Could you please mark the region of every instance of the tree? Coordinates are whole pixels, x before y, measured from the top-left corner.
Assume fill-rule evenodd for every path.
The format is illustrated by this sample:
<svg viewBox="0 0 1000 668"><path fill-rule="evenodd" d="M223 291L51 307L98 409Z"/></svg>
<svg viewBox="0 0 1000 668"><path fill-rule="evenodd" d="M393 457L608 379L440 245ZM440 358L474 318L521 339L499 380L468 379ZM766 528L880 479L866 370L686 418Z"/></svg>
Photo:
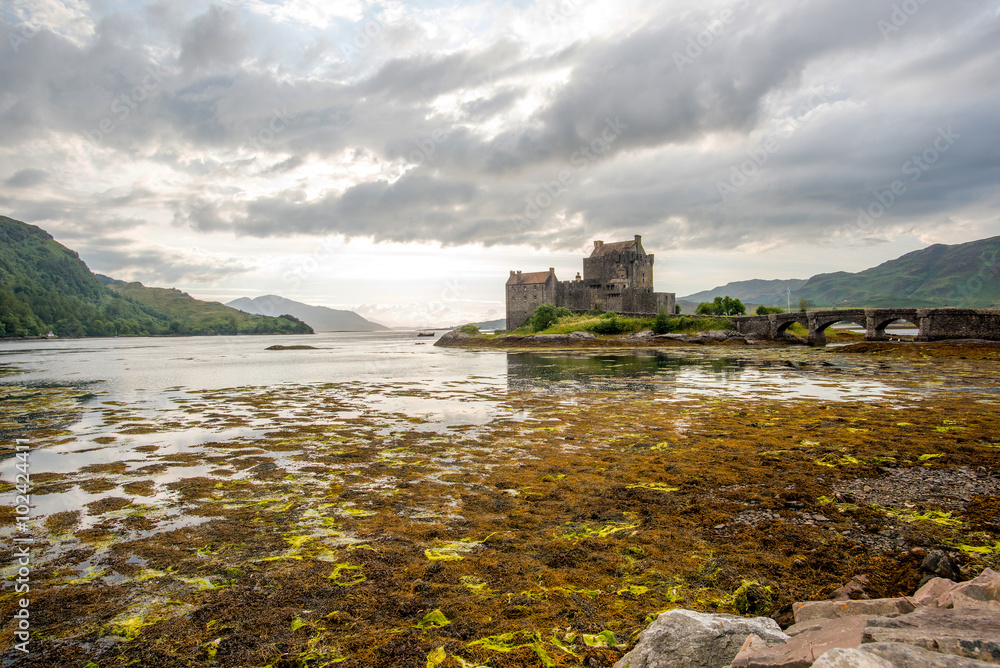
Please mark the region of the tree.
<svg viewBox="0 0 1000 668"><path fill-rule="evenodd" d="M741 300L732 298L728 295L724 297L718 296L711 302L704 302L699 305L696 312L700 315L718 316L741 315L745 314L746 309Z"/></svg>
<svg viewBox="0 0 1000 668"><path fill-rule="evenodd" d="M701 315L705 315L709 316L718 315L716 308L716 305L712 302L704 302L699 304L696 310L696 314Z"/></svg>
<svg viewBox="0 0 1000 668"><path fill-rule="evenodd" d="M815 304L813 301L805 299L806 298L801 298L799 302L800 311L805 312L815 306Z"/></svg>
<svg viewBox="0 0 1000 668"><path fill-rule="evenodd" d="M723 300L723 315L731 315L729 316L744 315L746 312L746 307L740 299L732 298L726 296Z"/></svg>
<svg viewBox="0 0 1000 668"><path fill-rule="evenodd" d="M679 315L681 314L681 307L679 304L675 304L674 314Z"/></svg>
<svg viewBox="0 0 1000 668"><path fill-rule="evenodd" d="M653 324L653 330L655 334L663 334L670 331L670 320L666 312L665 308L661 307L658 312Z"/></svg>
<svg viewBox="0 0 1000 668"><path fill-rule="evenodd" d="M558 320L557 308L551 304L542 304L537 308L535 312L528 320L528 324L531 329L536 332L545 330Z"/></svg>

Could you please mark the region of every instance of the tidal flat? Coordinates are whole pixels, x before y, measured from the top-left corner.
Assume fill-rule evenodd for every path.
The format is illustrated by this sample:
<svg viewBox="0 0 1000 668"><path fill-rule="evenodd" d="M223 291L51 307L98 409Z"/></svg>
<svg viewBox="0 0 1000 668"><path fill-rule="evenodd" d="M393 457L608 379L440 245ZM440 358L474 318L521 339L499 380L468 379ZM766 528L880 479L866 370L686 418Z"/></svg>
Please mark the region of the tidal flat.
<svg viewBox="0 0 1000 668"><path fill-rule="evenodd" d="M0 524L3 535L2 646L12 647L15 563L8 538L14 533L12 457L15 437L30 440L35 565L31 585L32 652L3 654L7 665L309 667L328 666L609 666L626 652L642 629L661 611L681 607L709 612L770 615L787 625L792 601L824 598L856 575L868 575L872 597L911 594L920 578L921 550L947 549L967 576L1000 561L1000 361L941 345L934 348L871 347L861 352L781 348L486 352L428 351L427 360L487 356L500 366L420 380L419 375L191 388L185 385L113 393L94 383L18 382L16 357L0 386L0 431L5 457ZM322 351L281 351L273 355L319 355Z"/></svg>

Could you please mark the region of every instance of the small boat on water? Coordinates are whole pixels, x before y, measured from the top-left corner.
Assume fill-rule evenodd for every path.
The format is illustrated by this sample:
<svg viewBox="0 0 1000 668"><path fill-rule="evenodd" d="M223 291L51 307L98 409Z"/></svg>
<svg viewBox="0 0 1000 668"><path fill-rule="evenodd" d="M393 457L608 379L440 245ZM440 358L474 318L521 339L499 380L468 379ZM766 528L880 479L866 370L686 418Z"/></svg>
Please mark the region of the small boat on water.
<svg viewBox="0 0 1000 668"><path fill-rule="evenodd" d="M431 337L435 336L435 332L420 332L416 335L419 337Z"/></svg>

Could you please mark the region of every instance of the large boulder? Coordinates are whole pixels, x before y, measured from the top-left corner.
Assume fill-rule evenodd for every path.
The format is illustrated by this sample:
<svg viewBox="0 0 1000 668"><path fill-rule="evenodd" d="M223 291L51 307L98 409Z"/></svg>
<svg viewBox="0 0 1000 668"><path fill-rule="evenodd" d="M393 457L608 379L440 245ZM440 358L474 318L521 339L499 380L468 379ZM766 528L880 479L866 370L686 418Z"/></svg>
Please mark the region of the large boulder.
<svg viewBox="0 0 1000 668"><path fill-rule="evenodd" d="M987 567L979 576L972 580L954 585L951 589L941 595L936 602L939 607L948 608L952 607L957 609L978 608L991 609L1000 614L1000 574Z"/></svg>
<svg viewBox="0 0 1000 668"><path fill-rule="evenodd" d="M788 638L773 619L764 617L746 618L733 615L700 613L688 610L672 610L663 613L641 633L636 647L615 664L615 668L718 668L728 665L734 658L747 638L753 633L767 644L784 643Z"/></svg>
<svg viewBox="0 0 1000 668"><path fill-rule="evenodd" d="M921 565L921 569L926 573L925 578L921 583L934 577L939 577L954 580L957 578L958 574L951 560L947 554L940 550L932 550L924 559Z"/></svg>
<svg viewBox="0 0 1000 668"><path fill-rule="evenodd" d="M915 605L905 598L884 598L882 599L850 600L798 602L793 604L793 612L796 623L806 622L818 619L829 619L860 615L868 615L877 616L893 614L904 614L914 611Z"/></svg>
<svg viewBox="0 0 1000 668"><path fill-rule="evenodd" d="M927 582L919 588L909 600L917 606L938 606L938 602L942 596L949 593L957 584L953 581L945 578L935 577Z"/></svg>
<svg viewBox="0 0 1000 668"><path fill-rule="evenodd" d="M791 636L787 642L769 647L754 646L752 642L745 645L731 663L732 668L809 668L818 657L834 648L851 649L857 648L861 644L865 627L869 617L863 615L832 619L821 619L800 623L786 629L786 635Z"/></svg>

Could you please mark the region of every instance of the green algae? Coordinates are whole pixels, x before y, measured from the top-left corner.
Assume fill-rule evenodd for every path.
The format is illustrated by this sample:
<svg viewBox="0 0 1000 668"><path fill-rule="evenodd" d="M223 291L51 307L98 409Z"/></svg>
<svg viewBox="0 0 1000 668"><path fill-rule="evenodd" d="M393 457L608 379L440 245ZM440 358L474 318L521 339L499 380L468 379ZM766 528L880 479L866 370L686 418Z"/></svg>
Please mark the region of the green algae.
<svg viewBox="0 0 1000 668"><path fill-rule="evenodd" d="M434 629L441 628L452 623L441 611L440 609L435 609L422 617L414 626L419 629Z"/></svg>
<svg viewBox="0 0 1000 668"><path fill-rule="evenodd" d="M363 572L363 567L359 565L346 563L339 563L335 565L333 572L327 577L340 587L352 587L360 584L366 581L366 577Z"/></svg>
<svg viewBox="0 0 1000 668"><path fill-rule="evenodd" d="M499 420L472 436L456 433L429 438L394 427L392 448L386 448L378 413L345 425L320 425L348 448L315 436L321 427L310 423L322 406L309 393L343 392L345 402L363 394L345 385L337 389L243 390L261 406L300 401L302 415L281 424L298 448L275 477L254 470L248 479L187 485L184 511L214 518L209 524L123 544L150 562L148 568L137 567L111 599L97 580L71 587L50 587L45 609L59 609L60 589L74 589L111 611L127 612L139 589L212 609L213 627L130 623L135 638L121 644L121 656L139 661L147 651L204 651L215 648L214 661L225 662L226 643L215 642L222 628L253 635L246 642L260 658L230 665L319 665L334 661L363 666L423 662L439 647L447 656L437 665L579 665L590 658L609 666L624 648L587 643L606 633L631 639L651 613L677 605L705 610L738 611L735 592L754 578L773 590L767 615L794 598L806 600L822 587L842 584L855 568L877 569L878 557L825 528L793 525L784 518L761 528L745 524L714 534L711 527L730 523L741 505L779 509L784 499L800 501L812 512L833 499L833 485L871 471L838 459L843 453L866 465L888 455L915 461L928 452L945 454L935 466L997 465L991 442L999 421L967 407L931 401L913 410L912 430L899 429L890 416L872 416L862 402L825 409L803 402L747 404L727 400L679 402L655 413L611 392L589 395L588 405L562 406L559 397L504 395L506 405L542 420L557 417L562 430L524 433L517 424ZM123 541L121 509L103 514L108 526L85 535L108 551ZM857 506L848 515L855 531L877 526L877 515ZM236 440L203 445L204 454L235 454L251 443ZM955 414L967 432L933 432L943 410ZM431 606L451 618L446 626L414 627ZM100 474L119 484L128 472L90 470L67 478L73 482ZM470 643L524 630L500 650ZM990 550L998 537L986 532L982 540L963 536L957 544ZM836 418L857 418L867 414L866 433L849 432ZM820 483L811 462L827 454L826 447L839 465L822 469ZM258 438L250 467L272 460ZM963 521L963 512L922 504L913 517L937 509ZM681 494L653 494L650 479ZM644 425L622 440L621 422ZM393 460L428 462L426 467L395 467ZM534 481L527 494L513 496L508 489ZM430 519L413 519L413 507L435 513ZM338 511L343 507L372 512L366 518ZM799 556L811 566L800 571L790 565ZM231 393L219 392L208 403L231 400ZM894 581L874 579L892 596ZM907 523L955 529L930 520ZM78 633L94 626L81 616ZM271 648L281 644L286 656L281 660ZM781 450L777 458L751 456ZM788 412L780 422L768 411ZM399 446L398 457L383 454Z"/></svg>
<svg viewBox="0 0 1000 668"><path fill-rule="evenodd" d="M646 489L664 492L671 492L678 491L679 487L672 487L665 483L653 482L646 482L634 484L626 485L626 488L631 489Z"/></svg>

